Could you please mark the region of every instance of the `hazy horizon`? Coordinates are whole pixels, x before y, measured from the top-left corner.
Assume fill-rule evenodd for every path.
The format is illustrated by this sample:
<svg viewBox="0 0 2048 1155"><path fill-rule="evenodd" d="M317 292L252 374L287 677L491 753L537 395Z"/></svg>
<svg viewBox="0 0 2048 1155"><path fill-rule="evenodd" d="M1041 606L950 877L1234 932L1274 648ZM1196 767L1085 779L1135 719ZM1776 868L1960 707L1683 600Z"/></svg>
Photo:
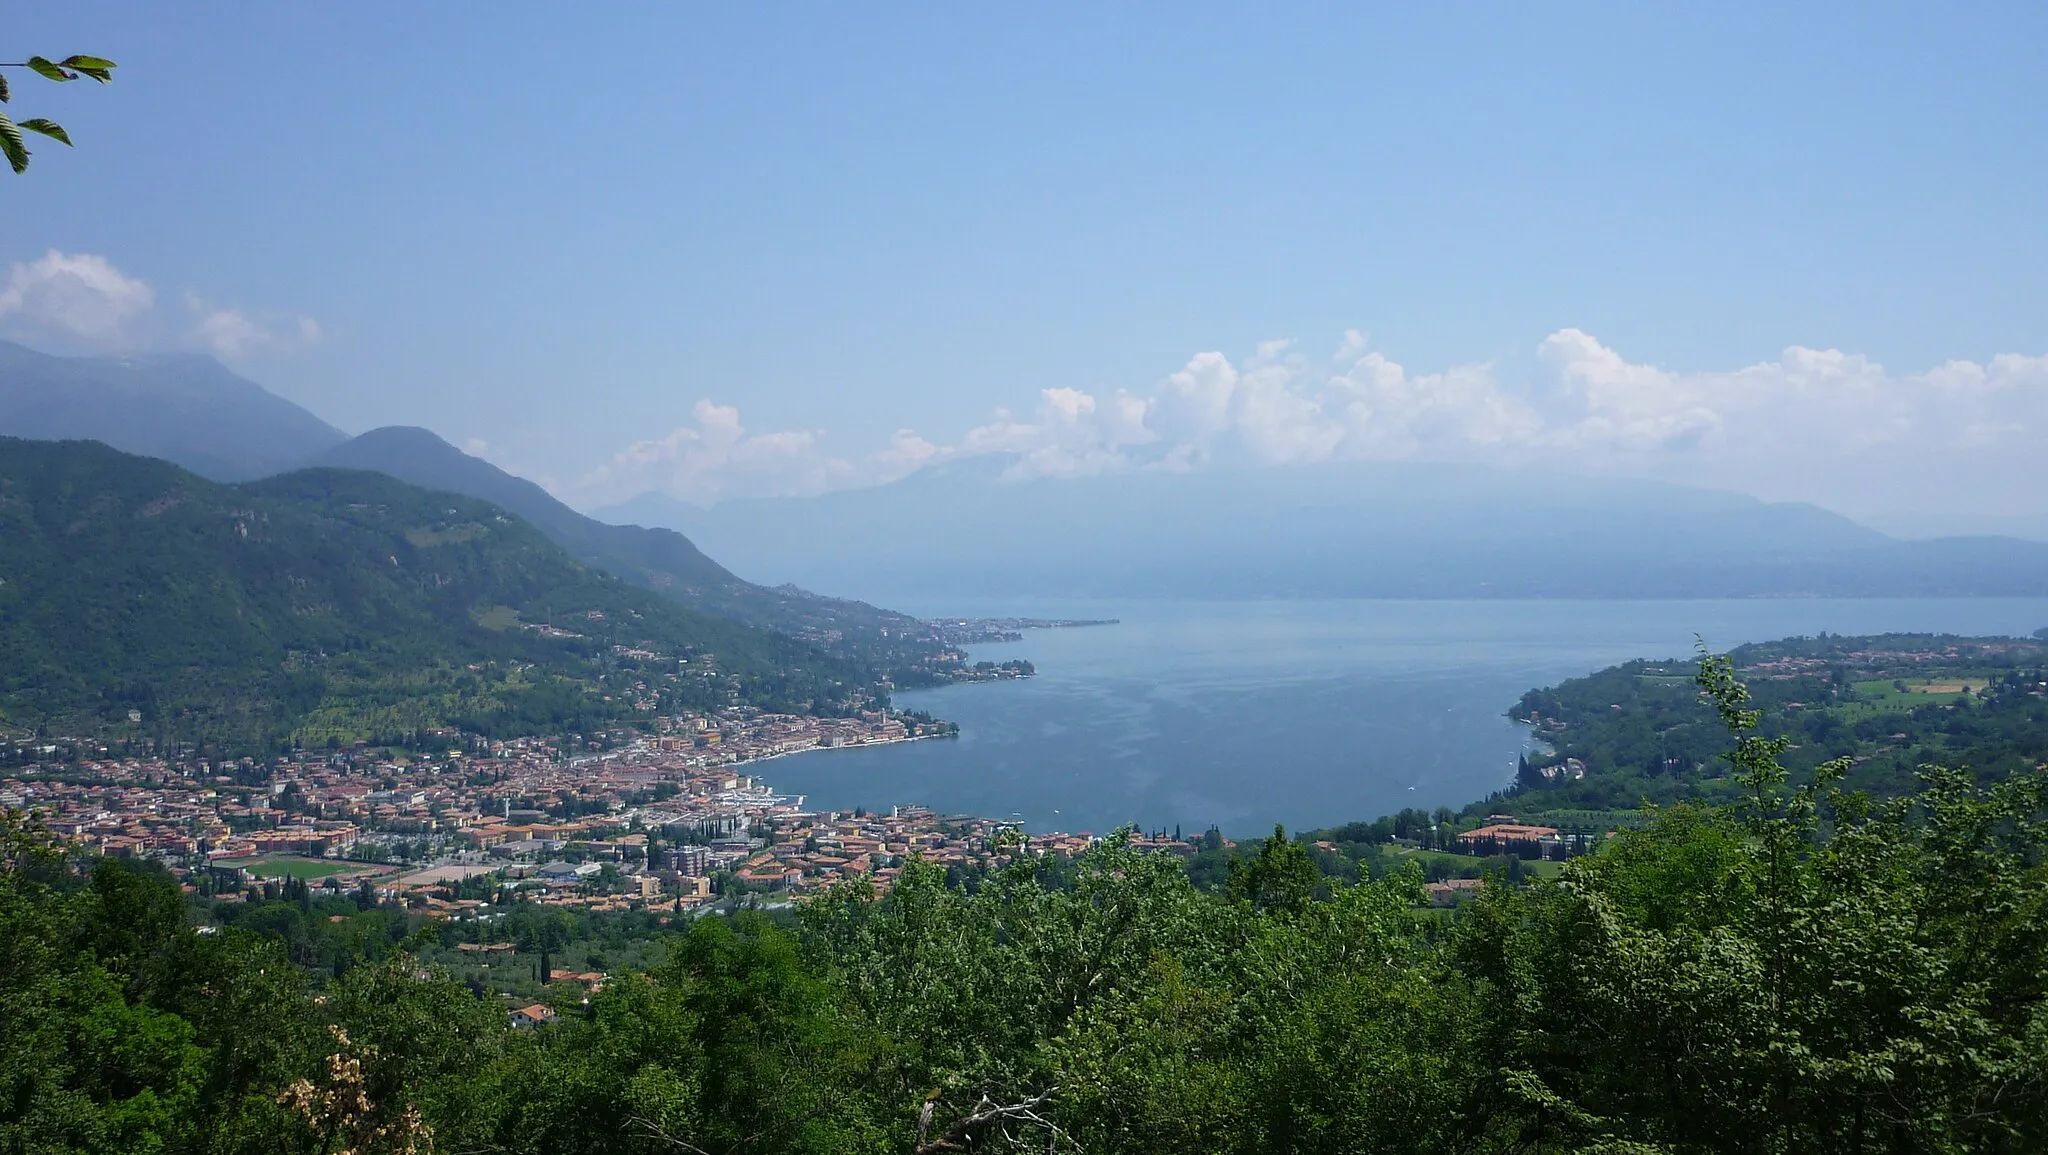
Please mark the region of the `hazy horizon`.
<svg viewBox="0 0 2048 1155"><path fill-rule="evenodd" d="M1491 14L1197 11L1162 19L1094 10L632 11L583 22L384 7L211 13L92 1L21 16L23 43L82 45L122 61L118 87L35 90L80 146L40 150L0 246L0 334L57 352L201 349L344 430L418 424L587 510L653 491L684 500L820 492L887 481L930 461L1008 450L1045 475L1351 460L1481 461L1735 489L1775 501L1807 501L1894 532L2043 532L2048 503L2030 447L2048 430L2047 229L2034 206L2044 88L2030 55L2045 17L2029 7L1875 14L1856 7L1678 13L1596 8ZM208 132L161 133L163 108L206 109ZM612 65L620 43L660 63Z"/></svg>
<svg viewBox="0 0 2048 1155"><path fill-rule="evenodd" d="M1812 507L1904 541L1973 536L2004 536L2048 542L2048 514L2002 514L1972 509L1887 511L1861 517L1807 497L1774 498L1745 490L1731 478L1707 478L1700 484L1595 469L1559 470L1543 461L1515 455L1462 463L1423 458L1327 458L1310 462L1275 463L1238 460L1189 462L1158 446L1136 445L1138 453L1098 462L1090 469L1044 468L1045 454L997 442L932 454L881 475L837 477L826 487L792 493L739 493L681 498L657 489L641 490L613 502L575 501L575 494L552 493L576 511L614 525L642 524L690 531L690 519L736 501L753 507L764 501L799 501L847 491L895 494L903 484L917 484L925 472L986 461L973 475L998 484L1106 480L1122 476L1172 484L1175 477L1191 479L1199 473L1246 478L1256 486L1260 475L1298 471L1305 466L1412 469L1418 478L1446 468L1474 469L1510 480L1518 474L1549 480L1569 476L1590 484L1634 482L1755 498L1769 507ZM220 358L204 352L143 350L99 355L117 365L181 356L195 356L210 364L222 365ZM301 462L277 460L251 477L294 467ZM319 417L289 401L282 404L319 423ZM229 377L255 386L261 395L277 396L247 378ZM486 460L474 445L457 449ZM339 439L350 435L322 422Z"/></svg>

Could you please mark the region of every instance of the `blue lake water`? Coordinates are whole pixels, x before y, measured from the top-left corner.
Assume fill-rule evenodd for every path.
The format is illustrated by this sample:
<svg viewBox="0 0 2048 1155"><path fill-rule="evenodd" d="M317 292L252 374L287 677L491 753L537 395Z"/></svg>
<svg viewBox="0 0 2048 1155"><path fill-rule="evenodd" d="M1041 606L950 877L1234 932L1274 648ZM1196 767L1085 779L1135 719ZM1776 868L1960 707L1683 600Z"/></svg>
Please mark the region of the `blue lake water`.
<svg viewBox="0 0 2048 1155"><path fill-rule="evenodd" d="M917 803L945 812L1014 817L1031 829L1105 832L1126 821L1151 829L1220 827L1233 836L1367 819L1408 806L1461 805L1509 783L1527 732L1503 715L1524 691L1637 657L1689 656L1696 633L1714 648L1801 634L1906 631L2024 635L2048 625L2048 599L1769 600L1715 601L1012 601L898 605L916 614L1120 619L1114 626L1028 632L1023 642L973 648L973 659L1029 658L1036 678L898 693L896 703L960 723L960 738L811 754L773 761L760 775L781 790L806 794L811 806L842 808Z"/></svg>

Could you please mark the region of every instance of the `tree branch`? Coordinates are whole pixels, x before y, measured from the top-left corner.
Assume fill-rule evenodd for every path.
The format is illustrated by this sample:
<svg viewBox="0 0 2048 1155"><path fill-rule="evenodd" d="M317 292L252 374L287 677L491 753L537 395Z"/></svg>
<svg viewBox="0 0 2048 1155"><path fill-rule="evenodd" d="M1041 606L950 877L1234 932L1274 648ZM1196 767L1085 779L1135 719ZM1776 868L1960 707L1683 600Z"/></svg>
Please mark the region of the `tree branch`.
<svg viewBox="0 0 2048 1155"><path fill-rule="evenodd" d="M685 1140L670 1134L658 1124L643 1116L635 1115L629 1121L629 1126L639 1127L651 1138L674 1148L697 1155L711 1155L707 1151Z"/></svg>
<svg viewBox="0 0 2048 1155"><path fill-rule="evenodd" d="M1058 1087L1054 1086L1029 1099L1013 1104L995 1104L987 1095L983 1095L976 1111L957 1120L941 1134L928 1142L921 1141L929 1120L929 1112L920 1116L920 1143L914 1150L914 1155L938 1155L945 1152L963 1152L968 1150L967 1139L976 1130L990 1125L1016 1121L1041 1127L1051 1132L1055 1140L1066 1137L1064 1131L1038 1113L1038 1109L1057 1093Z"/></svg>

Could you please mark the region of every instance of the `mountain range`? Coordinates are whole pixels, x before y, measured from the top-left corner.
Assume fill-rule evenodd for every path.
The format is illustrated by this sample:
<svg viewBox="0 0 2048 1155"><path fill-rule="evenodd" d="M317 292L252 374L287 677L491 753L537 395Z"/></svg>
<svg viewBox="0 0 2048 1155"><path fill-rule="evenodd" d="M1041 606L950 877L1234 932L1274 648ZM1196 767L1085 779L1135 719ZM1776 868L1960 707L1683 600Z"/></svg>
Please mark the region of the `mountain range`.
<svg viewBox="0 0 2048 1155"><path fill-rule="evenodd" d="M302 463L309 466L372 470L418 485L489 501L522 518L582 562L668 596L684 604L742 622L811 637L852 635L871 645L917 632L916 619L862 603L816 595L793 586L771 589L741 579L698 549L687 537L671 528L608 524L580 514L537 485L461 451L427 429L385 426L341 443Z"/></svg>
<svg viewBox="0 0 2048 1155"><path fill-rule="evenodd" d="M735 500L707 509L651 494L595 513L601 519L675 527L744 572L802 584L828 578L840 589L872 597L935 599L975 597L1099 597L1672 598L1782 596L2035 596L2048 594L2048 543L1993 537L1901 541L1809 504L1768 502L1733 492L1544 471L1411 463L1329 463L1268 469L1132 472L1076 478L1015 478L1016 459L994 455L945 462L883 487L811 497ZM890 511L890 534L871 532L877 509Z"/></svg>
<svg viewBox="0 0 2048 1155"><path fill-rule="evenodd" d="M490 504L359 470L309 469L236 485L213 482L161 460L121 453L98 442L0 439L0 691L0 728L221 743L226 749L266 750L282 739L356 739L441 725L485 733L545 733L589 729L611 719L745 703L772 709L831 711L865 700L878 686L860 665L802 641L687 608L579 563L525 522Z"/></svg>
<svg viewBox="0 0 2048 1155"><path fill-rule="evenodd" d="M65 358L0 342L0 436L87 438L177 463L216 481L242 481L302 467L363 469L492 503L527 521L578 561L706 613L843 648L904 686L932 680L945 648L913 618L858 601L812 594L808 588L943 603L995 597L1498 597L2033 596L2048 594L2048 543L1987 536L1901 541L1811 505L1769 502L1717 489L1573 476L1565 471L1401 463L1335 463L1264 470L1138 471L1079 478L1016 478L1018 461L1000 454L945 462L883 487L804 498L738 499L707 509L650 494L586 517L532 483L464 453L427 430L392 426L351 438L203 356Z"/></svg>
<svg viewBox="0 0 2048 1155"><path fill-rule="evenodd" d="M583 516L531 483L459 450L427 429L384 427L353 438L203 355L173 354L126 357L59 357L0 341L0 436L40 439L92 439L129 453L161 458L214 481L237 482L313 467L371 470L424 487L488 501L525 520L580 562L666 596L688 608L835 646L910 686L943 677L945 649L917 619L866 604L814 594L792 586L772 589L738 578L672 529L611 525Z"/></svg>

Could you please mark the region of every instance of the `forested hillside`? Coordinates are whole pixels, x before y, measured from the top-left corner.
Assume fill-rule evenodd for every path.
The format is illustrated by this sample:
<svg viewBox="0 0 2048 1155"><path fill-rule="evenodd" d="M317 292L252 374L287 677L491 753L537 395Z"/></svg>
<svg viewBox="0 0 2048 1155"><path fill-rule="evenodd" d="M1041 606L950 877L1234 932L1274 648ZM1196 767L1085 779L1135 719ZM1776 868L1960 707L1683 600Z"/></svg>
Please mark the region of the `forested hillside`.
<svg viewBox="0 0 2048 1155"><path fill-rule="evenodd" d="M972 1151L1133 1152L2033 1152L2048 1146L2048 779L2024 773L1986 792L1961 773L1932 770L1914 796L1890 805L1788 785L1779 742L1756 735L1725 664L1703 677L1739 734L1736 806L1672 809L1530 887L1493 886L1457 912L1421 911L1416 875L1319 890L1298 846L1276 838L1235 872L1225 895L1198 892L1174 855L1138 853L1116 838L1069 863L1021 855L970 891L914 860L885 898L852 884L811 901L796 918L704 918L661 935L647 970L620 966L587 1001L527 1015L419 960L419 951L493 932L490 925L428 920L373 898L273 901L198 932L169 880L120 860L74 861L30 829L0 829L0 1150L101 1152L931 1153ZM303 967L286 955L282 928L305 924L361 929ZM534 914L515 904L503 933Z"/></svg>
<svg viewBox="0 0 2048 1155"><path fill-rule="evenodd" d="M2048 761L2048 635L2029 639L1896 634L1866 637L1827 635L1740 646L1728 655L1766 710L1768 732L1787 740L1786 763L1803 776L1832 759L1848 758L1850 784L1893 796L1912 789L1919 767L1937 763L1965 769L1983 782L1999 781ZM1731 744L1695 685L1697 660L1633 661L1524 695L1510 715L1532 725L1554 753L1527 761L1520 773L1514 809L1525 818L1587 810L1632 810L1646 800L1661 803L1692 799L1727 802L1739 789L1725 756Z"/></svg>
<svg viewBox="0 0 2048 1155"><path fill-rule="evenodd" d="M183 354L116 357L58 357L0 340L0 437L97 440L127 452L162 458L214 481L239 482L299 469L328 467L375 471L417 486L486 501L528 523L582 564L658 593L688 609L790 635L842 655L898 686L928 685L952 679L960 673L960 658L936 631L908 615L787 585L770 588L735 575L673 529L607 524L574 511L539 486L458 449L425 428L386 426L349 439L302 408L203 355Z"/></svg>
<svg viewBox="0 0 2048 1155"><path fill-rule="evenodd" d="M267 749L279 741L366 737L380 731L457 725L487 733L554 732L673 708L742 702L799 710L835 710L873 690L853 665L802 642L683 608L576 562L524 523L487 503L423 490L377 474L319 469L233 486L216 484L161 461L122 454L96 443L0 440L0 686L0 726Z"/></svg>
<svg viewBox="0 0 2048 1155"><path fill-rule="evenodd" d="M521 518L586 565L655 591L689 608L813 641L863 664L903 686L932 684L957 674L960 662L934 630L912 617L857 601L820 595L793 586L767 587L735 576L675 529L607 524L575 512L539 486L459 450L430 431L406 426L372 430L329 450L306 464L372 470L418 485L489 501Z"/></svg>

